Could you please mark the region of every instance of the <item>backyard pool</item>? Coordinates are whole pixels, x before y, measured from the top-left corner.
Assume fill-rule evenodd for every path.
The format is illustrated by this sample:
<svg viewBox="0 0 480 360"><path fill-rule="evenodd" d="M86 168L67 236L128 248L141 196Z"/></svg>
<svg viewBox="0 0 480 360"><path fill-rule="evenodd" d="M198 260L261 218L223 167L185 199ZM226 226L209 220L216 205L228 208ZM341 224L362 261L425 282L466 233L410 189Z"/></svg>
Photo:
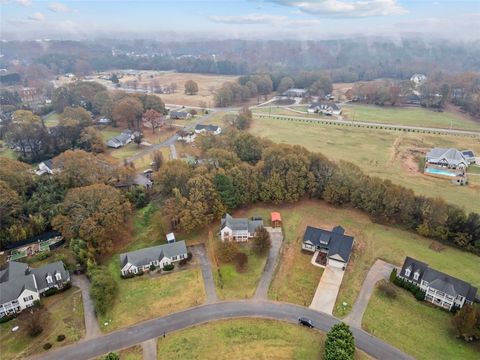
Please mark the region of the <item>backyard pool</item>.
<svg viewBox="0 0 480 360"><path fill-rule="evenodd" d="M457 174L453 172L451 172L447 170L438 169L434 168L426 168L425 171L427 173L438 175L448 176L455 177Z"/></svg>

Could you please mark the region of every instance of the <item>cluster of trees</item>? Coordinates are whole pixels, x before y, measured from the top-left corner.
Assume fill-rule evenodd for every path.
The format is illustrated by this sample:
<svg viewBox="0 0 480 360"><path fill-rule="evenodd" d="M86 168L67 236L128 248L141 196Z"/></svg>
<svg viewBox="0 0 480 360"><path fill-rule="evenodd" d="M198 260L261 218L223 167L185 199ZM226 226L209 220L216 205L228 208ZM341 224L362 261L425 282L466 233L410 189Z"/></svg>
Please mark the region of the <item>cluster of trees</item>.
<svg viewBox="0 0 480 360"><path fill-rule="evenodd" d="M480 215L472 212L468 214L459 207L446 203L442 200L417 195L412 191L389 181L366 175L356 166L348 162L333 163L321 155L311 153L303 147L273 144L243 132L232 131L222 136L201 136L199 146L203 152L204 161L201 166L193 167L179 161L168 162L154 180L159 192L166 199L165 214L172 224L188 232L201 227L220 217L228 210L258 202L280 203L297 201L305 196L321 199L336 206L351 206L365 212L376 222L396 225L429 237L475 252L480 254Z"/></svg>
<svg viewBox="0 0 480 360"><path fill-rule="evenodd" d="M355 360L355 340L353 335L348 325L342 322L333 326L332 327L327 334L325 342L324 357L325 360Z"/></svg>
<svg viewBox="0 0 480 360"><path fill-rule="evenodd" d="M477 304L470 305L466 304L456 313L452 319L452 322L456 330L459 337L467 341L476 341L480 340L480 306Z"/></svg>

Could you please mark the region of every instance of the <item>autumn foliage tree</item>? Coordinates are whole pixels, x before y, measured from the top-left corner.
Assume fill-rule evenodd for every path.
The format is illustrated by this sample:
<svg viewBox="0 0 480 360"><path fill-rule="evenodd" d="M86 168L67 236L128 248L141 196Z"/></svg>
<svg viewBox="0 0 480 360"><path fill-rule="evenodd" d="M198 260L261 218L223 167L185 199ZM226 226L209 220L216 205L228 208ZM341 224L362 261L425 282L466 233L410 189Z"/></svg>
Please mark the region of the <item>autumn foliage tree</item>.
<svg viewBox="0 0 480 360"><path fill-rule="evenodd" d="M189 80L185 83L184 88L185 86L185 94L190 95L194 95L198 93L199 89L198 90L198 85L195 81L191 80Z"/></svg>
<svg viewBox="0 0 480 360"><path fill-rule="evenodd" d="M132 128L138 128L139 123L142 117L143 111L143 105L140 100L135 97L127 96L114 105L112 113L112 120L117 127L120 124L127 127Z"/></svg>
<svg viewBox="0 0 480 360"><path fill-rule="evenodd" d="M267 254L271 246L271 242L270 235L266 229L265 227L261 226L260 227L256 229L256 235L252 242L252 248L255 253L262 256Z"/></svg>
<svg viewBox="0 0 480 360"><path fill-rule="evenodd" d="M102 184L96 184L68 190L60 209L60 214L55 217L52 222L53 227L60 232L68 239L80 238L86 242L88 250L91 255L101 255L109 252L111 249L115 240L119 239L119 234L125 229L126 223L131 213L130 204L124 197L120 191L110 186Z"/></svg>
<svg viewBox="0 0 480 360"><path fill-rule="evenodd" d="M163 125L162 119L162 115L157 111L153 109L148 109L143 115L143 121L147 126L148 127L152 129L152 133L155 133L155 129L159 128Z"/></svg>
<svg viewBox="0 0 480 360"><path fill-rule="evenodd" d="M457 332L458 336L468 341L476 340L480 339L480 307L477 305L473 305L465 304L455 315L452 319L452 322Z"/></svg>

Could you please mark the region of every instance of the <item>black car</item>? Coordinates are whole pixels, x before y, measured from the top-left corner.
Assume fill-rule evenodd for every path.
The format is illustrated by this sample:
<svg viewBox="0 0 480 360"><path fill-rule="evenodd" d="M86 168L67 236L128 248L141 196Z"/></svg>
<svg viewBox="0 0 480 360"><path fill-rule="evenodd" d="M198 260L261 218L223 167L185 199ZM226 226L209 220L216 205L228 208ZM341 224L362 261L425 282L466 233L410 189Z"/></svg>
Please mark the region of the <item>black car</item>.
<svg viewBox="0 0 480 360"><path fill-rule="evenodd" d="M310 328L314 328L314 324L313 324L312 320L309 319L304 317L300 317L298 320L299 324Z"/></svg>

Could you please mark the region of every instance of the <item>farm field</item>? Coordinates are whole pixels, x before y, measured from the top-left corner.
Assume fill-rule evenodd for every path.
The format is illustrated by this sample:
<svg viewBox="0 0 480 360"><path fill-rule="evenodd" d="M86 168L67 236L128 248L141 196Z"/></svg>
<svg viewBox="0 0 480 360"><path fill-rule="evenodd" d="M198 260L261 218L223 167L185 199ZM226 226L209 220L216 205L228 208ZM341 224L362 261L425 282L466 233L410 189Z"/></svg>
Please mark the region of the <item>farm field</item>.
<svg viewBox="0 0 480 360"><path fill-rule="evenodd" d="M41 334L32 339L28 334L22 320L30 315L25 312L18 317L6 323L0 324L0 352L2 360L19 359L23 359L31 355L44 353L43 344L48 343L52 344L51 350L79 341L83 337L85 332L84 325L84 317L81 293L78 288L73 287L65 292L48 297L42 298L42 304L43 308L41 311L43 315L42 322L43 330ZM57 342L57 335L65 335L65 339L61 342ZM16 326L20 326L19 330L14 333L10 330Z"/></svg>
<svg viewBox="0 0 480 360"><path fill-rule="evenodd" d="M363 319L363 328L378 337L418 359L436 359L440 360L459 359L477 359L480 352L480 344L470 344L455 338L455 332L451 322L453 315L425 302L418 302L412 294L403 289L398 288L396 298L388 298L377 288L371 298ZM422 338L422 345L418 346L418 340Z"/></svg>
<svg viewBox="0 0 480 360"><path fill-rule="evenodd" d="M277 206L271 205L254 206L235 212L233 216L261 216L268 220L270 211L280 211L283 219L284 242L275 275L269 290L269 298L273 300L285 301L308 306L312 299L323 270L310 264L312 255L301 253L301 243L306 226L310 225L330 229L337 225L344 226L346 233L355 236L354 250L342 283L334 312L336 316L343 317L349 312L358 294L366 274L377 258L400 266L403 262L406 255L428 263L432 267L472 283L476 287L480 286L480 273L478 273L478 256L449 247L438 246L438 242L395 228L373 223L361 212L347 208L335 208L321 201L305 200L298 203ZM456 266L460 260L464 266ZM343 301L347 303L347 308L342 306Z"/></svg>
<svg viewBox="0 0 480 360"><path fill-rule="evenodd" d="M447 180L425 176L419 172L419 161L430 148L437 147L456 147L460 149L472 149L478 154L480 150L480 138L397 132L393 131L359 128L345 127L269 119L255 119L250 130L252 134L266 138L278 143L285 143L295 145L302 145L311 151L321 153L331 160L336 161L348 161L357 165L367 174L383 178L412 189L417 193L432 197L441 196L447 201L465 208L466 210L480 212L480 202L471 200L480 197L480 176L470 176L470 185L460 187L453 185Z"/></svg>
<svg viewBox="0 0 480 360"><path fill-rule="evenodd" d="M274 360L301 359L320 359L323 355L323 344L325 340L325 333L300 327L290 323L261 319L236 319L234 320L218 321L185 329L169 335L165 338L158 338L158 359L209 359L226 360L255 359L263 360L270 359ZM371 359L368 355L361 351L357 350L356 355L356 360Z"/></svg>
<svg viewBox="0 0 480 360"><path fill-rule="evenodd" d="M405 108L403 107L383 107L372 105L358 105L349 104L343 106L343 118L349 120L373 122L402 125L425 127L448 128L480 131L480 120L476 122L464 115L450 111L438 112L424 108L416 107Z"/></svg>

